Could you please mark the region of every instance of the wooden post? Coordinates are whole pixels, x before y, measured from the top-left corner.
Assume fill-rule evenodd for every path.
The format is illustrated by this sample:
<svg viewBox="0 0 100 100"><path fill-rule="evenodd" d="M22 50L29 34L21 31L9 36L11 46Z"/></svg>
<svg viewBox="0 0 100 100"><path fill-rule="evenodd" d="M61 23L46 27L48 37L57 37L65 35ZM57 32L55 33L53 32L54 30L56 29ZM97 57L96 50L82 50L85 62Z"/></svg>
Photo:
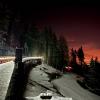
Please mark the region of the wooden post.
<svg viewBox="0 0 100 100"><path fill-rule="evenodd" d="M21 48L17 48L16 51L16 55L14 56L16 56L15 60L15 64L13 72L9 85L5 99L6 100L22 100L23 87L24 75L24 64L22 62L22 49Z"/></svg>

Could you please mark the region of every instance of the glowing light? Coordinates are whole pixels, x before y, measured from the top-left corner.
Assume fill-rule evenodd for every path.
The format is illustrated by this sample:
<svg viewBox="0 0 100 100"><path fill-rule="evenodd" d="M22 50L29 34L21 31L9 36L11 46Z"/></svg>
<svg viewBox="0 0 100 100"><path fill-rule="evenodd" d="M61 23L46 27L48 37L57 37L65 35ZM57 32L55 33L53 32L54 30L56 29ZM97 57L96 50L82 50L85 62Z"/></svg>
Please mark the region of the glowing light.
<svg viewBox="0 0 100 100"><path fill-rule="evenodd" d="M16 58L13 56L4 56L0 57L0 64L3 63L4 63L14 60Z"/></svg>

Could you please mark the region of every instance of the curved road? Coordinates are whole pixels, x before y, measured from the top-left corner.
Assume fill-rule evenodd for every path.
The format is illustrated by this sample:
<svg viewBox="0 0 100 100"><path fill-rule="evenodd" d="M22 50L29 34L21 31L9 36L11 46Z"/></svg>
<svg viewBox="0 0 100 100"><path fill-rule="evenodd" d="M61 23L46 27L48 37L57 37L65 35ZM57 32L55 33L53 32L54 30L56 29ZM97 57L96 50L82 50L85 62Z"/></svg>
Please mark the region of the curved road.
<svg viewBox="0 0 100 100"><path fill-rule="evenodd" d="M52 84L54 84L58 89L61 94L66 97L71 97L72 98L72 100L100 100L100 96L94 94L89 91L88 90L84 89L76 82L76 75L73 74L65 74L61 78L52 81ZM0 64L0 100L4 100L13 70L14 67L14 62L12 61L4 64ZM32 78L34 82L34 78L33 78L33 71L36 71L36 76L38 76L39 79L43 79L44 77L47 77L47 75L39 72L38 74L37 71L38 71L38 69L35 70L32 70L29 76L31 77L31 81L32 81ZM33 91L36 87L33 87L32 84L29 87L26 88L31 92L31 93L27 93L27 96L29 96L28 94L30 94L30 96L32 96L32 94L34 94ZM45 81L46 83L45 83L46 85L51 87L51 85L48 82L46 82L46 80L48 81L48 79L45 78L46 79ZM39 75L43 75L43 78L42 78L42 76L40 78ZM40 89L42 90L41 87L37 86L39 88L39 91ZM45 89L43 89L43 91L45 91ZM49 71L50 69L48 69ZM44 79L43 82L44 82ZM35 91L36 92L37 90ZM48 66L47 67L48 68ZM35 74L35 72L34 73ZM37 79L37 77L36 78ZM45 67L46 68L46 67ZM47 70L47 69L46 70ZM48 83L48 84L47 83ZM28 91L27 91L28 92ZM32 94L31 93L32 93Z"/></svg>
<svg viewBox="0 0 100 100"><path fill-rule="evenodd" d="M67 97L70 97L74 100L100 100L100 96L97 95L81 87L76 81L76 75L74 74L69 73L71 74L64 74L62 78L58 79L53 81L53 84L57 86L60 92L61 93L63 93L61 94Z"/></svg>

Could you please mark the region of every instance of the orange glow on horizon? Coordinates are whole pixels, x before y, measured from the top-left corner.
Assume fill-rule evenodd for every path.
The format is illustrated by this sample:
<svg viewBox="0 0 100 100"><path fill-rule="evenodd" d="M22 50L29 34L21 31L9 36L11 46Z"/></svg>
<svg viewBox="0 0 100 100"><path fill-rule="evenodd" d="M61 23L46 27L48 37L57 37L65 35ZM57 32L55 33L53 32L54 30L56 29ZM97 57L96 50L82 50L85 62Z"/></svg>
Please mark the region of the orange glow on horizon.
<svg viewBox="0 0 100 100"><path fill-rule="evenodd" d="M86 63L89 63L91 58L93 57L95 59L97 57L98 57L98 61L100 61L100 49L99 49L93 48L95 49L87 50L88 51L84 50L85 54L85 59Z"/></svg>
<svg viewBox="0 0 100 100"><path fill-rule="evenodd" d="M100 61L100 49L94 46L96 45L92 43L90 43L82 45L84 53L84 57L85 57L84 61L88 64L89 64L92 57L95 59L97 56L98 58L99 63ZM78 45L79 46L74 46L73 44L72 48L69 43L70 48L69 49L73 48L74 49L78 50L79 47L81 47L81 44L80 46Z"/></svg>

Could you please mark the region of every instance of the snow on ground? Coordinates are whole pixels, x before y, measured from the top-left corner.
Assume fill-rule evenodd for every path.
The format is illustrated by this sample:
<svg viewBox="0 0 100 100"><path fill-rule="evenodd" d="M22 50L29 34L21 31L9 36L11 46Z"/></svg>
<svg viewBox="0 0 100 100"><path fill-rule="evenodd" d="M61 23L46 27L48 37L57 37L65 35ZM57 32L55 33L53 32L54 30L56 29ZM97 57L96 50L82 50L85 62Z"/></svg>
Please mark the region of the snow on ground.
<svg viewBox="0 0 100 100"><path fill-rule="evenodd" d="M50 72L54 72L57 71L53 68L49 66L43 64L38 66L37 66L30 71L32 72L30 72L28 81L27 88L25 92L24 97L27 97L32 96L30 97L34 96L38 96L41 92L46 92L47 88L48 89L52 91L56 92L56 89L54 89L53 85L50 81L49 83L50 78L49 78L47 73L44 72L52 73Z"/></svg>
<svg viewBox="0 0 100 100"><path fill-rule="evenodd" d="M4 100L4 99L6 95L6 94L9 84L13 70L14 66L14 62L12 61L2 64L0 64L0 100Z"/></svg>
<svg viewBox="0 0 100 100"><path fill-rule="evenodd" d="M46 93L41 93L37 96L33 97L26 97L26 99L31 100L72 100L72 98L62 97L54 95L53 94L52 92L47 90ZM43 99L40 97L45 97L43 96L48 97L51 99Z"/></svg>
<svg viewBox="0 0 100 100"><path fill-rule="evenodd" d="M59 90L61 94L65 96L66 97L72 97L73 100L100 100L100 96L98 96L85 89L82 88L76 81L76 76L75 75L70 73L71 74L64 74L63 77L60 78L52 81L53 84L58 87Z"/></svg>
<svg viewBox="0 0 100 100"><path fill-rule="evenodd" d="M31 70L30 74L29 75L28 81L25 93L24 92L24 97L29 97L31 98L26 100L35 100L30 97L34 97L39 98L39 94L42 93L44 93L48 90L52 91L54 96L56 95L57 96L62 96L57 92L59 91L63 96L68 97L73 99L71 100L100 100L100 96L98 96L92 93L87 90L82 88L76 81L76 75L72 74L65 74L61 77L57 79L51 81L51 82L49 81L50 79L49 75L46 73L49 73L50 74L55 72L61 74L63 74L50 66L46 65L47 64L44 64L37 66ZM10 80L13 70L14 66L14 62L12 61L10 62L8 62L4 64L0 64L0 100L4 100ZM41 100L40 98L39 100ZM55 98L54 100L56 100ZM59 100L58 98L57 100Z"/></svg>
<svg viewBox="0 0 100 100"><path fill-rule="evenodd" d="M43 64L41 65L40 65L32 69L29 75L29 78L26 91L25 92L24 97L28 98L26 99L29 100L42 100L40 99L39 98L39 94L42 93L46 92L48 90L53 91L54 95L54 97L57 96L62 96L56 91L58 90L61 94L67 98L72 98L72 100L100 100L100 96L98 96L92 93L87 90L82 88L76 81L76 75L69 73L65 74L61 77L57 79L53 80L50 82L49 83L49 78L47 73L60 72L50 66L46 65L47 64ZM60 100L58 99L53 99L56 100ZM64 99L61 99L61 100L65 100ZM66 100L67 100L69 99L65 99ZM51 100L53 100L52 98ZM55 87L57 88L54 88Z"/></svg>
<svg viewBox="0 0 100 100"><path fill-rule="evenodd" d="M57 71L60 75L62 73L58 70L57 70L51 66L50 66L46 64L43 64L37 67L42 69L40 70L46 71L44 72L51 73L56 72L57 74Z"/></svg>

